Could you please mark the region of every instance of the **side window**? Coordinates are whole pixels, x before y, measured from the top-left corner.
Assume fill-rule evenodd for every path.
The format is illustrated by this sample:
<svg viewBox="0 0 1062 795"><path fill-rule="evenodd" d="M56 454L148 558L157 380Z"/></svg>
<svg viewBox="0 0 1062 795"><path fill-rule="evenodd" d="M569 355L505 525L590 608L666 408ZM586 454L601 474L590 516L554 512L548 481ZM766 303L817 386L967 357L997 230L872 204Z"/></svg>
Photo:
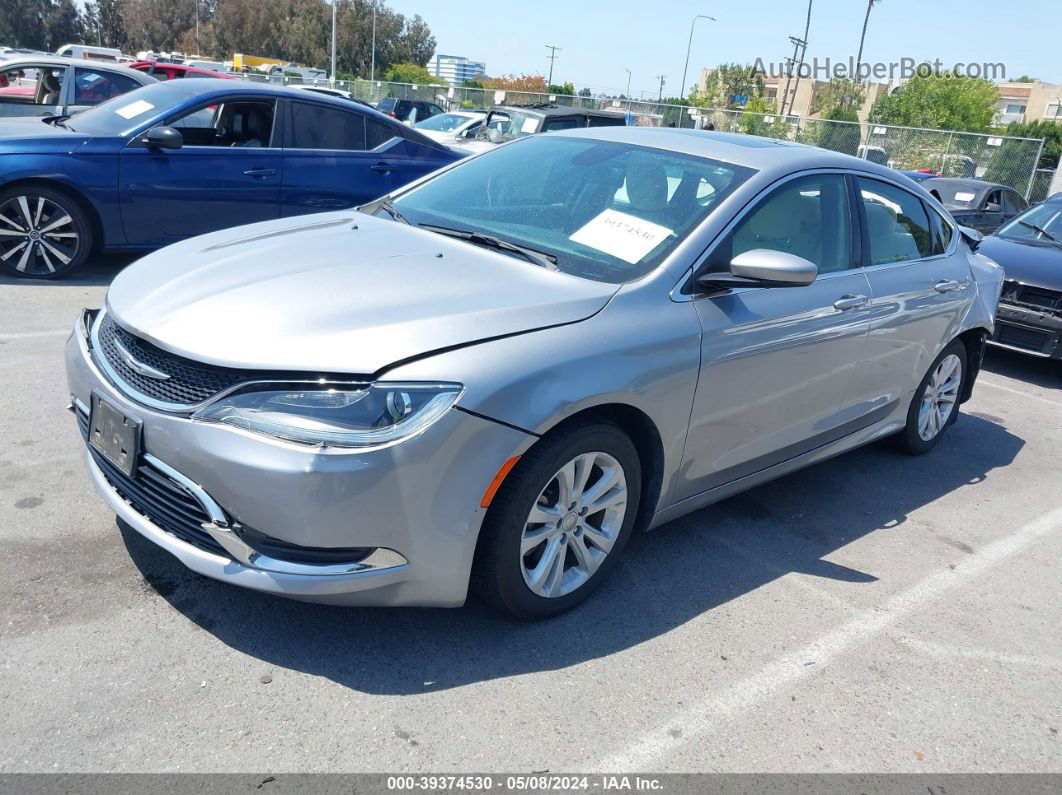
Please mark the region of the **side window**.
<svg viewBox="0 0 1062 795"><path fill-rule="evenodd" d="M366 138L365 149L372 150L401 134L390 125L370 118L365 117L365 124Z"/></svg>
<svg viewBox="0 0 1062 795"><path fill-rule="evenodd" d="M932 229L933 255L942 255L948 250L954 233L950 224L944 220L940 214L931 208L929 210L929 216Z"/></svg>
<svg viewBox="0 0 1062 795"><path fill-rule="evenodd" d="M846 270L852 266L851 247L851 218L846 183L840 175L816 175L796 179L786 183L775 190L744 218L712 255L712 269L726 271L731 260L740 254L756 249L780 251L802 257L816 264L821 274Z"/></svg>
<svg viewBox="0 0 1062 795"><path fill-rule="evenodd" d="M59 104L66 67L22 65L0 72L0 102L53 106Z"/></svg>
<svg viewBox="0 0 1062 795"><path fill-rule="evenodd" d="M326 106L300 102L291 102L292 120L291 124L292 136L286 147L300 149L362 151L366 150L366 130L365 117L355 111L350 111Z"/></svg>
<svg viewBox="0 0 1062 795"><path fill-rule="evenodd" d="M999 211L1002 207L1001 191L996 190L989 193L985 200L984 206L983 207L985 211Z"/></svg>
<svg viewBox="0 0 1062 795"><path fill-rule="evenodd" d="M439 106L435 104L429 103L428 106L431 115L438 115L444 113L443 109Z"/></svg>
<svg viewBox="0 0 1062 795"><path fill-rule="evenodd" d="M235 101L218 105L202 106L167 120L167 124L181 130L185 147L209 146L218 147L262 148L271 146L272 141L275 104L270 101Z"/></svg>
<svg viewBox="0 0 1062 795"><path fill-rule="evenodd" d="M73 105L94 105L140 87L140 83L131 77L104 71L99 71L89 68L77 67L75 71Z"/></svg>
<svg viewBox="0 0 1062 795"><path fill-rule="evenodd" d="M558 130L572 129L576 128L577 124L576 119L566 118L564 119L557 119L549 121L545 126L543 131L546 132Z"/></svg>
<svg viewBox="0 0 1062 795"><path fill-rule="evenodd" d="M934 251L928 216L921 200L903 189L871 179L858 178L858 183L865 211L869 244L869 258L872 265L910 261L933 255Z"/></svg>
<svg viewBox="0 0 1062 795"><path fill-rule="evenodd" d="M1025 201L1016 193L1009 191L1003 191L1003 211L1009 213L1016 213L1024 211L1027 207Z"/></svg>

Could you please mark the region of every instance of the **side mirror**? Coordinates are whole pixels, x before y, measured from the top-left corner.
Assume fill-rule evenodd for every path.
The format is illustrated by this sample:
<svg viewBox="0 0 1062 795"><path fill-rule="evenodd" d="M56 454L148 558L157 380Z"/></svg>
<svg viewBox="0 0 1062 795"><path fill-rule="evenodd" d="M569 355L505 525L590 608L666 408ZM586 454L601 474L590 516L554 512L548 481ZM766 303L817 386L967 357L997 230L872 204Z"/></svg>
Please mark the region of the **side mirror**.
<svg viewBox="0 0 1062 795"><path fill-rule="evenodd" d="M711 288L750 287L795 287L806 286L814 282L818 274L818 268L816 264L804 258L783 252L766 249L753 249L737 256L731 261L729 273L706 273L697 278L697 282L700 286Z"/></svg>
<svg viewBox="0 0 1062 795"><path fill-rule="evenodd" d="M977 251L985 236L978 230L968 227L959 225L958 230L967 243L972 251Z"/></svg>
<svg viewBox="0 0 1062 795"><path fill-rule="evenodd" d="M172 127L166 126L161 126L153 128L142 135L139 140L145 146L152 151L156 151L164 149L180 149L183 144L183 137L180 131Z"/></svg>

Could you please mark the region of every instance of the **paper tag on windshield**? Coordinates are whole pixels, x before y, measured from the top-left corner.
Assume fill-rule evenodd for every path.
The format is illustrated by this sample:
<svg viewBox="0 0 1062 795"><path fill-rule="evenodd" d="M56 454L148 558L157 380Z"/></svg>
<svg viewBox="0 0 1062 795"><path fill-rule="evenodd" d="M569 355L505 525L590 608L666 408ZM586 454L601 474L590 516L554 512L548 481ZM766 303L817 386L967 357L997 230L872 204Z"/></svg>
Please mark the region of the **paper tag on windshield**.
<svg viewBox="0 0 1062 795"><path fill-rule="evenodd" d="M521 126L521 133L532 134L536 132L538 124L538 119L534 117L529 117L524 119Z"/></svg>
<svg viewBox="0 0 1062 795"><path fill-rule="evenodd" d="M126 119L131 119L149 110L152 110L155 106L148 102L143 100L137 100L116 110L115 113Z"/></svg>
<svg viewBox="0 0 1062 795"><path fill-rule="evenodd" d="M598 250L632 264L639 262L662 241L672 234L673 230L625 213L607 209L591 220L568 238L573 241Z"/></svg>
<svg viewBox="0 0 1062 795"><path fill-rule="evenodd" d="M972 192L957 192L954 196L954 200L961 202L967 202L971 201L975 199L976 194Z"/></svg>

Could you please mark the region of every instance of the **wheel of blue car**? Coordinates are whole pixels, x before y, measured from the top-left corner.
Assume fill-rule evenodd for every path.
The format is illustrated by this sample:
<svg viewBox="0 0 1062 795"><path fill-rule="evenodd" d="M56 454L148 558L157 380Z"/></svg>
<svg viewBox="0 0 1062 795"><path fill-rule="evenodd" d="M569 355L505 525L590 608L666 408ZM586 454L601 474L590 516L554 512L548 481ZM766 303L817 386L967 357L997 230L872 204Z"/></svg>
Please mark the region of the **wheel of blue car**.
<svg viewBox="0 0 1062 795"><path fill-rule="evenodd" d="M488 602L520 619L541 619L566 611L586 598L616 565L636 519L641 485L639 454L626 433L608 423L588 423L565 427L539 441L514 467L493 499L483 526L474 569L474 587Z"/></svg>
<svg viewBox="0 0 1062 795"><path fill-rule="evenodd" d="M92 230L84 212L76 202L63 192L40 186L28 186L9 189L0 193L0 264L7 273L19 277L52 279L66 276L82 264L92 247Z"/></svg>

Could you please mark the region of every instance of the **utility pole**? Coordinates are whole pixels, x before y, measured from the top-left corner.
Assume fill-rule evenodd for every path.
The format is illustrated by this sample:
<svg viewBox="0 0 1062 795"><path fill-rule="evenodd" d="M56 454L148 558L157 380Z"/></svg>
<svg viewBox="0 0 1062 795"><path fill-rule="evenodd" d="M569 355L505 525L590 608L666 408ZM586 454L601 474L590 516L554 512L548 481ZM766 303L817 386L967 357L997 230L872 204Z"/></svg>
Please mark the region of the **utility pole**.
<svg viewBox="0 0 1062 795"><path fill-rule="evenodd" d="M803 55L800 49L806 45L804 40L792 36L788 38L794 46L793 56L787 60L787 78L778 113L784 117L786 114L786 104L790 96L789 92L795 66L797 66L799 56L799 63L803 64ZM799 66L797 69L797 76L799 80Z"/></svg>
<svg viewBox="0 0 1062 795"><path fill-rule="evenodd" d="M371 56L370 83L374 82L375 74L375 56L376 34L376 14L377 12L375 0L373 0L372 15L372 33Z"/></svg>
<svg viewBox="0 0 1062 795"><path fill-rule="evenodd" d="M658 103L662 100L663 87L664 87L666 75L661 74L656 76L659 81Z"/></svg>
<svg viewBox="0 0 1062 795"><path fill-rule="evenodd" d="M549 76L547 82L547 91L549 85L552 85L552 78L554 63L557 56L555 55L556 51L563 49L553 45L545 45L546 48L551 50L551 53L549 57L550 65Z"/></svg>
<svg viewBox="0 0 1062 795"><path fill-rule="evenodd" d="M813 0L809 0L808 5L806 24L804 36L802 40L802 46L800 58L800 62L797 67L797 74L793 92L793 98L790 102L789 111L792 112L793 104L795 100L796 93L799 87L801 76L800 69L803 64L806 53L809 34L812 11Z"/></svg>
<svg viewBox="0 0 1062 795"><path fill-rule="evenodd" d="M624 95L628 100L630 97L630 93L631 71L628 67L623 67L627 74L627 79L626 90Z"/></svg>

